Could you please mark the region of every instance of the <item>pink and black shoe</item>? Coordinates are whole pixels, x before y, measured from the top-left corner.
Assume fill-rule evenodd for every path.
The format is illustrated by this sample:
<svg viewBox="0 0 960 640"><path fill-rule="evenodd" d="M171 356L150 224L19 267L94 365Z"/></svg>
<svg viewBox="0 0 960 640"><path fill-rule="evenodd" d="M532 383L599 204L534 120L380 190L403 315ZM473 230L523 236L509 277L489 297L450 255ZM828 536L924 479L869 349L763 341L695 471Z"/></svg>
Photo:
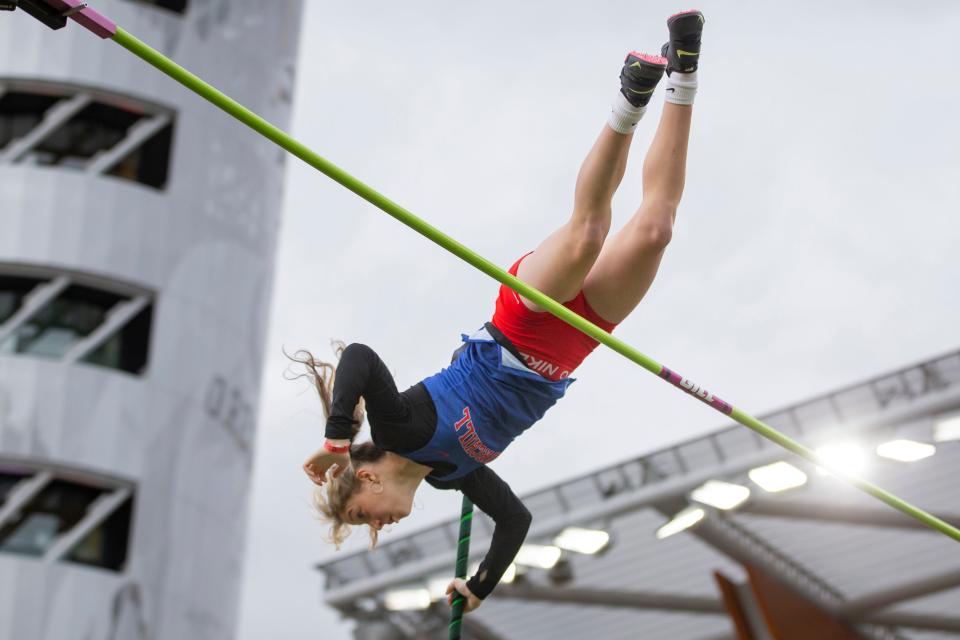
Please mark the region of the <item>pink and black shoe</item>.
<svg viewBox="0 0 960 640"><path fill-rule="evenodd" d="M701 35L704 22L704 15L698 10L686 10L673 15L668 19L667 24L670 35L670 40L662 46L661 54L668 62L667 73L669 76L672 72L689 73L697 70L698 66L701 44Z"/></svg>
<svg viewBox="0 0 960 640"><path fill-rule="evenodd" d="M628 101L635 107L645 106L649 101L667 66L667 60L660 56L653 55L636 52L632 52L627 55L620 75L621 85L621 92Z"/></svg>

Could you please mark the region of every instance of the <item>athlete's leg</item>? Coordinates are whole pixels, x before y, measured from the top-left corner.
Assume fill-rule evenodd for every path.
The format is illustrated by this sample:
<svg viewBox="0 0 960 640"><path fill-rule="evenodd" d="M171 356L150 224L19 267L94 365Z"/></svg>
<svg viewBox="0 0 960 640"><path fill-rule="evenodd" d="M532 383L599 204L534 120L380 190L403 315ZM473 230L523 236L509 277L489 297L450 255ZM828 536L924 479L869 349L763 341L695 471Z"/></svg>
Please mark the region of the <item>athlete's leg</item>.
<svg viewBox="0 0 960 640"><path fill-rule="evenodd" d="M688 136L690 128L692 107L667 103L664 108L658 130L644 162L643 175L643 202L635 214L619 232L610 239L584 281L583 289L588 302L601 317L613 323L620 323L638 304L652 284L665 249L671 238L673 224L683 190Z"/></svg>
<svg viewBox="0 0 960 640"><path fill-rule="evenodd" d="M678 104L668 101L676 99L673 94L684 96L683 101L691 102L695 84L696 61L682 60L688 66L678 67L678 57L674 50L676 30L687 39L686 50L699 53L701 13L689 12L671 18L671 41L664 49L670 63L670 90L675 89L674 94L669 93L656 134L644 162L643 173L643 201L636 213L620 231L607 243L585 280L583 290L588 302L601 317L613 323L618 323L625 319L646 294L656 274L666 247L671 238L673 225L684 187L686 160L693 104Z"/></svg>
<svg viewBox="0 0 960 640"><path fill-rule="evenodd" d="M568 301L577 295L583 286L584 279L597 259L611 224L611 202L613 194L624 174L632 134L620 134L605 125L581 168L577 179L573 213L569 221L550 235L521 263L517 274L520 279L560 302ZM535 311L542 309L524 298L524 304Z"/></svg>
<svg viewBox="0 0 960 640"><path fill-rule="evenodd" d="M611 200L624 175L632 134L632 126L629 133L616 132L610 125L605 125L581 167L576 184L573 214L568 222L545 239L521 264L518 271L519 278L554 299L563 302L573 299L582 289L584 280L599 256L611 224ZM657 57L629 54L621 78L624 97L634 88L630 98L624 98L624 106L629 110L638 110L637 120L665 69L665 62ZM530 309L541 311L538 306L525 299L524 304Z"/></svg>

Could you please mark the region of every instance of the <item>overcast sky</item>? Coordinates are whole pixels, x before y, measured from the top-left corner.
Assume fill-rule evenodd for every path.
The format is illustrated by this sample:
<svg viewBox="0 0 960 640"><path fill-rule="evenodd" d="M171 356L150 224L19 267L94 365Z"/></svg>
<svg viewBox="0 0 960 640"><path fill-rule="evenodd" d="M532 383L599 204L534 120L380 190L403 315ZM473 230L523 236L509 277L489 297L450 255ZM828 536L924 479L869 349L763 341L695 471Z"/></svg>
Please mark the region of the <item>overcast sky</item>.
<svg viewBox="0 0 960 640"><path fill-rule="evenodd" d="M960 2L850 2L707 2L703 54L684 200L659 278L642 306L617 331L618 337L754 415L955 348L960 344L958 99ZM292 133L313 149L481 254L506 267L567 219L578 166L606 119L623 56L630 49L658 50L666 35L665 18L680 7L668 2L597 1L335 3L306 0ZM290 161L262 398L239 639L347 640L350 627L322 604L322 579L313 565L334 555L309 508L310 486L299 466L323 441L323 419L316 396L303 382L286 382L281 349L309 348L326 357L330 338L369 344L382 355L403 389L443 366L460 337L490 319L497 284L298 161ZM521 494L725 425L725 419L602 346L584 363L565 399L491 466ZM615 230L639 205L641 162L661 111L662 86L635 137L631 166L613 205ZM394 528L387 540L457 514L459 494L423 488L412 516ZM355 535L347 549L361 549L366 535Z"/></svg>

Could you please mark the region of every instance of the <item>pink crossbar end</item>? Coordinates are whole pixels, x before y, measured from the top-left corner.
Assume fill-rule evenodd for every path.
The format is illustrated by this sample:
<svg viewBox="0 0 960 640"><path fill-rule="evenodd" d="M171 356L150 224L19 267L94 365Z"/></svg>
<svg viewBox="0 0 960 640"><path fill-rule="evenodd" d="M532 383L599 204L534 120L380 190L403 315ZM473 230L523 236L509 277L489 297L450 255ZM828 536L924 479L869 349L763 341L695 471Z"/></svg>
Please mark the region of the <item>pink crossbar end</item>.
<svg viewBox="0 0 960 640"><path fill-rule="evenodd" d="M70 16L74 20L79 24L96 35L103 39L109 39L116 35L117 27L115 23L96 11L88 7L86 7ZM78 7L84 4L81 0L43 0L49 5L58 11L65 12Z"/></svg>

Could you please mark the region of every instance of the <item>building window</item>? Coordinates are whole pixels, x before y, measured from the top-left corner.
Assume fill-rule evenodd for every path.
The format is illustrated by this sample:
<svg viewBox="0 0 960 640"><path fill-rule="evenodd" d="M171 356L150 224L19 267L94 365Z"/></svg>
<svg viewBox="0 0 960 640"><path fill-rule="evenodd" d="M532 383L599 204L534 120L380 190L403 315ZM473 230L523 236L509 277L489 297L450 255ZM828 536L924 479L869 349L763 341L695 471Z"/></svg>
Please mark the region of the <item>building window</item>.
<svg viewBox="0 0 960 640"><path fill-rule="evenodd" d="M82 362L124 371L139 375L147 368L152 324L153 298L150 293L119 283L112 283L101 278L86 278L82 275L36 270L30 275L17 274L24 269L0 264L0 353L21 354L54 359L67 362Z"/></svg>
<svg viewBox="0 0 960 640"><path fill-rule="evenodd" d="M21 481L24 476L22 474L18 474L0 471L0 509L6 500L8 495L12 489L14 487Z"/></svg>
<svg viewBox="0 0 960 640"><path fill-rule="evenodd" d="M42 555L53 543L58 536L77 525L95 499L103 492L91 487L59 480L55 480L47 484L38 495L20 508L17 516L0 529L0 550L36 556Z"/></svg>
<svg viewBox="0 0 960 640"><path fill-rule="evenodd" d="M43 114L59 101L58 97L34 93L25 93L13 91L7 91L0 98L0 143L0 149L4 148L12 141L20 138L36 128L42 122Z"/></svg>
<svg viewBox="0 0 960 640"><path fill-rule="evenodd" d="M35 287L36 283L35 279L13 277L0 275L0 324L6 322L22 304L25 296Z"/></svg>
<svg viewBox="0 0 960 640"><path fill-rule="evenodd" d="M117 571L121 571L126 563L133 511L133 499L131 497L124 500L119 508L94 529L66 556L67 560L75 563L101 567Z"/></svg>
<svg viewBox="0 0 960 640"><path fill-rule="evenodd" d="M169 110L121 95L45 82L16 79L0 79L0 163L26 165L66 167L96 175L108 175L137 182L158 189L165 188L168 177L174 122L173 113Z"/></svg>
<svg viewBox="0 0 960 640"><path fill-rule="evenodd" d="M40 557L46 560L72 562L117 571L123 571L127 560L134 500L133 486L125 482L75 471L46 468L29 468L29 464L17 462L18 473L0 472L0 552Z"/></svg>

